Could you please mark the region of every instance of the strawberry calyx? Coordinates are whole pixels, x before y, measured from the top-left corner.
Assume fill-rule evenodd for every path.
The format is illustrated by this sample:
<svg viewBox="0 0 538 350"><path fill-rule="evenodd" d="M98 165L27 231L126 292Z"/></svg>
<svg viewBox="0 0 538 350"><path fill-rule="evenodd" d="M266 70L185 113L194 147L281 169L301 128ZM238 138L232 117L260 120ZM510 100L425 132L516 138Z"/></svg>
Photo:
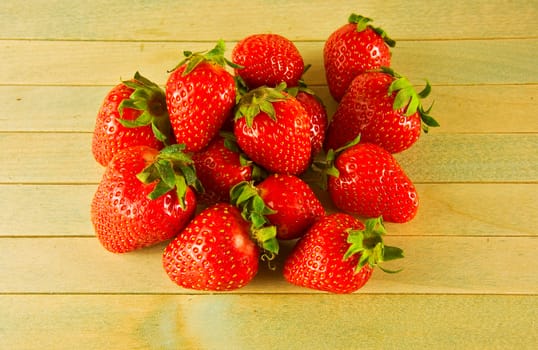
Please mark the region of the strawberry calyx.
<svg viewBox="0 0 538 350"><path fill-rule="evenodd" d="M224 131L220 131L219 134L224 140L224 146L229 150L235 153L239 154L239 161L241 166L251 167L251 178L255 181L260 181L266 178L268 174L265 170L248 158L246 154L242 151L237 143L236 137L233 132Z"/></svg>
<svg viewBox="0 0 538 350"><path fill-rule="evenodd" d="M294 97L297 97L298 92L303 92L305 93L313 96L319 101L323 104L323 101L316 95L315 91L309 88L304 79L304 76L307 71L311 68L311 64L306 64L304 70L303 69L303 74L301 78L298 83L298 86L291 87L287 87L285 90L288 94Z"/></svg>
<svg viewBox="0 0 538 350"><path fill-rule="evenodd" d="M243 67L229 60L224 56L225 50L225 44L224 40L220 39L217 43L215 47L209 51L194 52L190 51L183 51L184 59L179 62L177 66L167 72L169 73L173 72L181 66L186 65L185 69L182 73L182 77L187 75L194 70L197 66L203 62L208 62L219 65L223 67L229 66L235 69L239 69L243 68Z"/></svg>
<svg viewBox="0 0 538 350"><path fill-rule="evenodd" d="M378 34L385 42L389 47L395 47L396 43L395 40L391 39L386 32L386 31L381 28L373 26L369 23L373 21L372 19L358 14L353 13L349 16L348 21L350 23L357 24L357 32L363 32L366 28L370 28Z"/></svg>
<svg viewBox="0 0 538 350"><path fill-rule="evenodd" d="M326 154L324 159L316 159L311 163L311 168L314 172L319 174L318 184L323 190L327 190L328 176L339 177L340 173L334 164L336 159L343 151L356 145L360 142L361 135L359 134L352 140L347 143L343 146L335 150L333 149L329 149Z"/></svg>
<svg viewBox="0 0 538 350"><path fill-rule="evenodd" d="M284 82L273 88L265 86L259 87L248 92L242 96L236 106L235 117L235 121L245 117L247 127L252 127L253 121L256 116L262 112L266 113L271 119L276 121L276 113L272 103L285 100L289 97L285 91L286 87Z"/></svg>
<svg viewBox="0 0 538 350"><path fill-rule="evenodd" d="M185 208L185 198L188 186L194 189L198 192L202 192L203 188L196 175L193 161L190 155L184 152L185 144L173 144L162 149L152 162L137 175L138 180L145 184L157 183L152 192L148 194L148 198L154 200L175 189L181 208Z"/></svg>
<svg viewBox="0 0 538 350"><path fill-rule="evenodd" d="M381 67L381 72L391 75L394 79L390 85L387 92L389 96L396 92L393 104L393 109L396 110L405 109L404 115L408 117L418 112L421 119L422 130L426 133L429 131L429 127L439 127L440 125L430 114L433 104L433 102L427 110L422 105L421 100L429 96L431 89L430 83L426 80L426 85L423 90L417 93L410 81L406 78L395 72L392 68L386 67Z"/></svg>
<svg viewBox="0 0 538 350"><path fill-rule="evenodd" d="M166 105L166 99L164 90L153 82L143 76L137 71L132 80L121 81L123 84L134 90L128 99L124 99L118 106L118 111L121 117L125 108L129 108L142 111L142 113L134 120L129 120L121 118L118 120L124 127L133 128L151 125L153 133L158 140L166 144L171 144L173 139L172 134L168 111Z"/></svg>
<svg viewBox="0 0 538 350"><path fill-rule="evenodd" d="M350 245L343 258L345 260L349 259L352 255L360 254L359 260L355 270L357 274L364 266L368 265L373 268L377 266L383 271L389 273L396 273L402 270L389 270L379 265L379 263L397 259L404 257L403 250L397 247L388 246L384 245L382 236L386 234L386 230L383 224L382 217L365 220L365 230L361 230L347 229L348 234L347 241Z"/></svg>
<svg viewBox="0 0 538 350"><path fill-rule="evenodd" d="M242 217L246 220L251 223L251 233L252 237L256 242L264 251L262 260L272 261L279 251L279 244L277 238L277 231L276 226L270 224L267 215L277 213L266 205L263 199L259 194L257 189L253 181L243 181L231 188L230 193L231 203L240 209Z"/></svg>

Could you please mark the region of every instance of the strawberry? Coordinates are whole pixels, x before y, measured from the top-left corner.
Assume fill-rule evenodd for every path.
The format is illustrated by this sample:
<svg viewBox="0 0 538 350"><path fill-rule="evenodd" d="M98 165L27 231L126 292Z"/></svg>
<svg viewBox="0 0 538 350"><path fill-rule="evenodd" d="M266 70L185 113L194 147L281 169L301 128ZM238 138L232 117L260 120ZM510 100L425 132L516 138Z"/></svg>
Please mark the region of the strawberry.
<svg viewBox="0 0 538 350"><path fill-rule="evenodd" d="M328 179L328 190L333 203L338 209L366 217L373 217L382 216L385 221L402 223L412 220L417 212L419 203L418 196L415 186L405 173L391 153L376 144L366 143L358 143L358 137L353 142L336 151L330 150L327 155L327 164L316 163L316 166L326 167L325 171L330 175Z"/></svg>
<svg viewBox="0 0 538 350"><path fill-rule="evenodd" d="M439 126L438 122L429 115L431 107L425 111L420 99L427 97L432 89L427 81L426 86L421 92L417 93L409 80L388 68L383 68L379 71L369 72L358 75L353 81L337 108L329 126L324 146L326 150L339 148L352 140L356 135L361 134L361 142L368 142L377 144L392 153L401 152L411 147L418 139L422 131L428 132L429 127Z"/></svg>
<svg viewBox="0 0 538 350"><path fill-rule="evenodd" d="M321 99L314 94L304 90L302 90L297 93L296 98L305 109L309 116L311 128L310 130L311 146L311 152L313 158L316 155L322 150L328 122L328 118L326 109Z"/></svg>
<svg viewBox="0 0 538 350"><path fill-rule="evenodd" d="M309 116L299 101L295 98L284 92L285 86L284 84L275 88L261 87L250 91L241 98L236 109L234 132L238 144L245 154L253 161L273 173L301 174L309 167L311 152L310 125Z"/></svg>
<svg viewBox="0 0 538 350"><path fill-rule="evenodd" d="M231 199L233 203L241 208L247 217L258 216L257 220L261 220L263 224L267 223L276 226L276 238L284 240L294 239L303 235L314 222L325 214L325 209L308 184L296 176L283 174L272 174L256 185L251 182L241 182L231 190Z"/></svg>
<svg viewBox="0 0 538 350"><path fill-rule="evenodd" d="M107 250L117 253L128 252L155 244L174 237L190 220L196 208L196 197L190 186L194 184L193 170L190 166L188 157L181 153L180 145L172 145L160 151L146 146L135 146L119 151L109 163L94 195L91 206L91 219L98 239ZM183 173L176 173L174 169L183 169Z"/></svg>
<svg viewBox="0 0 538 350"><path fill-rule="evenodd" d="M225 44L221 39L214 49L206 53L193 53L188 51L184 52L185 58L177 67L172 70L166 83L166 102L169 111L172 128L178 143L185 143L186 151L193 152L199 151L205 147L217 133L227 118L231 116L235 105L236 93L234 77L225 69L226 64L235 67L239 67L224 58Z"/></svg>
<svg viewBox="0 0 538 350"><path fill-rule="evenodd" d="M328 117L326 108L322 100L318 97L314 91L309 88L303 79L301 79L298 86L286 88L286 91L297 99L304 108L309 116L311 128L310 134L312 151L312 157L318 154L322 149L325 137L328 121ZM311 67L308 64L305 68L303 75Z"/></svg>
<svg viewBox="0 0 538 350"><path fill-rule="evenodd" d="M237 43L232 52L232 61L244 68L235 69L236 75L239 75L250 89L253 89L264 85L274 87L284 82L289 86L296 86L304 70L304 62L300 53L292 41L278 34L254 34L243 39Z"/></svg>
<svg viewBox="0 0 538 350"><path fill-rule="evenodd" d="M204 210L195 217L176 238L172 240L164 250L163 259L163 265L164 269L172 281L185 288L200 290L222 291L238 289L249 283L254 277L258 270L259 249L249 236L249 223L243 219L238 209L232 205L225 203L218 203Z"/></svg>
<svg viewBox="0 0 538 350"><path fill-rule="evenodd" d="M230 189L235 185L243 181L248 181L261 176L259 168L241 154L239 149L233 138L233 134L221 133L225 136L217 135L206 148L192 156L196 170L197 176L204 188L203 192L199 197L200 201L210 204L230 201Z"/></svg>
<svg viewBox="0 0 538 350"><path fill-rule="evenodd" d="M97 116L92 141L92 152L96 161L105 167L116 153L121 150L132 146L143 145L158 149L163 148L163 142L172 142L164 91L157 85L136 72L132 80L122 82L109 91L103 101Z"/></svg>
<svg viewBox="0 0 538 350"><path fill-rule="evenodd" d="M343 213L335 213L324 217L315 223L298 242L285 262L283 274L286 280L291 283L300 286L333 293L351 293L363 287L369 280L375 267L379 266L384 272L396 272L382 268L378 263L404 257L401 248L384 246L382 235L386 233L381 219L371 219L366 221L366 225L353 216Z"/></svg>
<svg viewBox="0 0 538 350"><path fill-rule="evenodd" d="M360 15L352 14L349 18L347 23L332 33L325 42L323 54L326 78L330 92L334 99L339 102L343 96L354 77L361 73L366 71L380 68L382 66L390 66L391 58L390 47L395 47L395 42L389 38L386 32L380 28L374 27L370 24L371 19Z"/></svg>

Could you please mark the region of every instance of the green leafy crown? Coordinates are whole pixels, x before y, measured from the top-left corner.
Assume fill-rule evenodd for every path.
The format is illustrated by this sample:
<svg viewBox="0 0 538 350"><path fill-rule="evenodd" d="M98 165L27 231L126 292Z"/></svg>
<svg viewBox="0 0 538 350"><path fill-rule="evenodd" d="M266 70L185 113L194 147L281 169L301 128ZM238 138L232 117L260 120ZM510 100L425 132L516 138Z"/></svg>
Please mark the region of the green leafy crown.
<svg viewBox="0 0 538 350"><path fill-rule="evenodd" d="M257 243L264 251L264 258L268 260L273 260L278 253L279 249L279 244L276 237L277 233L276 227L270 224L267 216L276 213L274 210L267 206L253 183L248 181L242 181L233 187L230 192L231 203L239 208L244 219L251 223L251 232L252 236Z"/></svg>
<svg viewBox="0 0 538 350"><path fill-rule="evenodd" d="M382 218L381 217L366 220L364 230L357 230L349 229L347 241L350 245L344 256L344 261L353 255L360 254L358 263L355 271L359 272L364 266L368 265L372 268L378 266L382 271L390 273L395 273L402 270L389 270L380 266L379 263L397 259L404 257L403 250L397 247L387 246L383 244L383 237L386 233Z"/></svg>
<svg viewBox="0 0 538 350"><path fill-rule="evenodd" d="M357 24L357 32L361 32L367 28L370 28L376 32L385 42L389 47L394 47L396 44L395 40L391 39L386 32L381 28L373 26L369 23L373 21L372 19L364 16L352 13L349 17L347 22Z"/></svg>
<svg viewBox="0 0 538 350"><path fill-rule="evenodd" d="M130 128L135 128L150 125L155 136L158 140L166 144L171 144L173 139L168 112L166 105L166 99L164 90L155 83L144 77L137 70L132 80L121 81L123 84L134 90L128 99L124 99L117 108L121 118L123 116L124 109L127 108L143 111L135 120L127 120L122 118L117 120L124 126Z"/></svg>
<svg viewBox="0 0 538 350"><path fill-rule="evenodd" d="M170 191L175 189L181 207L185 209L185 196L187 191L187 187L191 187L197 191L202 192L203 188L197 177L192 158L186 153L184 153L185 144L173 144L161 150L154 161L136 176L142 183L147 184L158 182L152 192L148 194L148 198L152 199L156 199Z"/></svg>
<svg viewBox="0 0 538 350"><path fill-rule="evenodd" d="M396 95L393 104L393 109L396 110L405 108L405 116L410 116L418 112L421 118L423 131L427 133L430 127L439 127L440 125L430 114L433 104L427 109L423 108L421 100L429 96L431 89L430 83L426 80L426 85L423 90L417 93L415 89L409 80L395 72L392 68L385 67L381 67L381 71L394 77L394 81L390 84L387 94L391 95L396 91Z"/></svg>

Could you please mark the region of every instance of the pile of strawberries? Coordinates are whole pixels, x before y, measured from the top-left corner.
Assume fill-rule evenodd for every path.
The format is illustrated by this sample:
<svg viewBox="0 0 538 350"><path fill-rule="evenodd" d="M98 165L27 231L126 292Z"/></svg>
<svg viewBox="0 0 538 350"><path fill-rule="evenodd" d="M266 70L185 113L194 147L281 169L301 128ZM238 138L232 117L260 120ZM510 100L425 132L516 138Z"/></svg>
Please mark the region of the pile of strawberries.
<svg viewBox="0 0 538 350"><path fill-rule="evenodd" d="M98 239L107 250L116 253L125 253L169 240L163 254L163 266L170 279L182 287L201 290L224 291L243 287L255 277L260 261L272 261L279 252L279 241L286 240L297 242L282 268L285 280L300 286L337 293L350 293L362 287L369 279L375 266L381 262L403 257L402 249L383 245L384 221L404 223L412 219L418 210L417 190L392 155L413 146L422 131L437 124L420 102L430 91L429 84L418 94L410 82L390 68L392 41L384 31L371 25L371 19L353 13L348 22L329 36L324 47L324 64L329 91L339 106L330 121L323 103L305 83L302 76L308 67L293 42L278 34L257 34L246 37L234 46L230 60L226 59L224 41L207 52L184 52L184 59L170 72L164 89L137 72L131 80L121 82L107 94L97 116L92 147L94 158L106 168L91 205L91 219ZM316 172L338 212L328 214L309 184L300 177L306 172Z"/></svg>

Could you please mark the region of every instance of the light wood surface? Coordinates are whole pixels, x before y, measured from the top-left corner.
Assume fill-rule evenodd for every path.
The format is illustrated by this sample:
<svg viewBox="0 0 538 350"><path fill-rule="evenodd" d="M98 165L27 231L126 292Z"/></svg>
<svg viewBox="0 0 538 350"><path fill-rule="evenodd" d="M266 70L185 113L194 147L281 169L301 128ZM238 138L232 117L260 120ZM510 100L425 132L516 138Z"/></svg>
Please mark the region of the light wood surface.
<svg viewBox="0 0 538 350"><path fill-rule="evenodd" d="M0 2L0 145L2 160L0 170L0 349L520 349L535 349L538 345L538 66L538 1L335 1L101 1L83 2L9 1ZM306 78L333 113L337 105L329 96L323 71L322 54L324 40L354 12L371 17L398 42L393 52L393 67L421 87L426 77L432 84L433 113L442 126L421 137L416 146L396 156L416 185L422 202L416 219L406 224L387 224L390 242L406 250L402 273L389 275L376 271L371 281L357 293L343 297L290 286L281 275L282 260L292 246L285 245L276 272L263 268L251 284L235 292L218 294L181 289L170 281L162 269L160 259L164 244L129 254L115 255L104 250L95 238L89 218L89 205L103 170L91 156L91 139L97 110L106 92L121 80L130 77L137 70L162 85L184 50L207 50L220 38L226 41L229 56L234 43L249 34L265 32L281 33L294 41L311 68ZM328 209L334 211L326 194L318 192Z"/></svg>

